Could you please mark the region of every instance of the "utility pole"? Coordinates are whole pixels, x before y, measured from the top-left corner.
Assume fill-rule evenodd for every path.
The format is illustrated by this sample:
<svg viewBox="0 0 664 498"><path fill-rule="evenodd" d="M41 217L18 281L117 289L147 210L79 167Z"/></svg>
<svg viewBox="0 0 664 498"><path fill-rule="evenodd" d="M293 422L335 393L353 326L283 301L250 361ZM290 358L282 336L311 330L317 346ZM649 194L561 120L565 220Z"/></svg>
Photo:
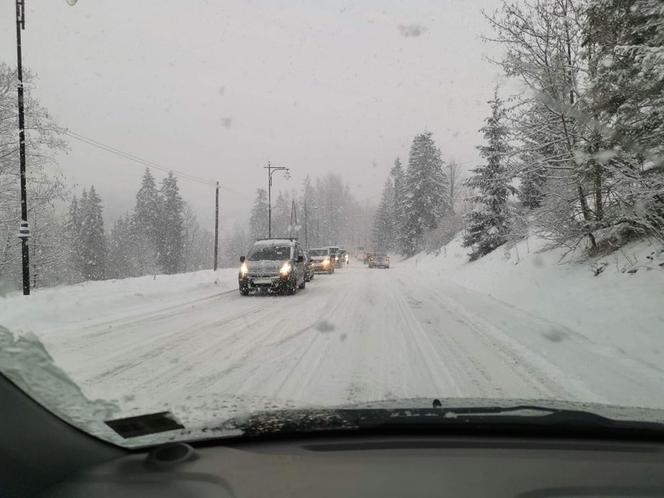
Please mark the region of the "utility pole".
<svg viewBox="0 0 664 498"><path fill-rule="evenodd" d="M22 69L22 54L21 31L25 29L25 9L24 0L16 0L16 27L17 49L18 103L19 141L20 177L20 189L21 219L19 231L19 238L21 239L22 251L22 275L23 295L30 295L30 279L28 238L30 237L28 221L26 178L25 132L24 126L24 93Z"/></svg>
<svg viewBox="0 0 664 498"><path fill-rule="evenodd" d="M214 264L213 266L215 272L218 267L218 250L219 228L219 181L217 181L215 191L215 224L214 247Z"/></svg>
<svg viewBox="0 0 664 498"><path fill-rule="evenodd" d="M25 0L16 0L15 4L16 8L16 28L17 50L17 75L18 83L17 87L18 101L19 141L20 181L20 192L21 218L18 237L21 239L22 257L22 281L23 295L30 295L30 287L29 250L28 240L30 235L28 220L26 174L25 132L24 113L24 90L22 68L22 50L21 31L25 29ZM67 0L67 3L72 7L78 0Z"/></svg>
<svg viewBox="0 0 664 498"><path fill-rule="evenodd" d="M271 211L271 195L272 179L272 175L277 171L285 171L288 179L289 168L280 166L271 166L271 164L268 160L268 165L263 168L268 169L268 238L271 238L271 218L272 220Z"/></svg>

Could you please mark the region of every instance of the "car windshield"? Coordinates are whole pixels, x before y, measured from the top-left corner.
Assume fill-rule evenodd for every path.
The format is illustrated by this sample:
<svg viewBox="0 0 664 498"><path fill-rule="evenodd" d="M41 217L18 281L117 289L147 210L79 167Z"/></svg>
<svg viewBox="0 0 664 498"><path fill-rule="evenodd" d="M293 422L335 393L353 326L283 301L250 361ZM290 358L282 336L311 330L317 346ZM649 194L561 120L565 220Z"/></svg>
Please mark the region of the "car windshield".
<svg viewBox="0 0 664 498"><path fill-rule="evenodd" d="M266 245L264 246L258 246L252 249L247 258L250 261L257 261L268 260L281 261L290 259L291 255L291 246L276 246Z"/></svg>
<svg viewBox="0 0 664 498"><path fill-rule="evenodd" d="M492 408L520 405L573 408L634 421L664 421L664 12L661 0L390 0L326 1L262 0L187 1L7 0L0 7L0 375L59 417L93 435L126 447L238 435L250 417L274 414L305 416L318 410L398 409L476 406Z"/></svg>

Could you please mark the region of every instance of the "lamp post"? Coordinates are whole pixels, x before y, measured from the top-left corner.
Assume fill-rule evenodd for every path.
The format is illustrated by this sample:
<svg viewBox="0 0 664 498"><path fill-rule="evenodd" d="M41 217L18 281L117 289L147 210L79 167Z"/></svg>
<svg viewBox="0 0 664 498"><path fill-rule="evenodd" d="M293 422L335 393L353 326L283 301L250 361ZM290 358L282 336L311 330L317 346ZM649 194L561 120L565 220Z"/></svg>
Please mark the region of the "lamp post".
<svg viewBox="0 0 664 498"><path fill-rule="evenodd" d="M26 174L25 132L24 113L24 92L22 68L22 48L21 31L25 29L25 0L16 0L16 28L17 50L17 75L18 83L17 87L18 101L19 154L20 170L20 194L21 218L18 237L21 239L22 259L22 281L23 295L30 295L30 287L29 252L28 240L30 235L28 220ZM78 1L76 0L67 0L67 3L72 6Z"/></svg>
<svg viewBox="0 0 664 498"><path fill-rule="evenodd" d="M271 162L268 162L268 166L263 167L268 170L268 238L271 238L271 195L272 179L272 175L277 171L285 171L288 179L289 168L280 166L271 166Z"/></svg>

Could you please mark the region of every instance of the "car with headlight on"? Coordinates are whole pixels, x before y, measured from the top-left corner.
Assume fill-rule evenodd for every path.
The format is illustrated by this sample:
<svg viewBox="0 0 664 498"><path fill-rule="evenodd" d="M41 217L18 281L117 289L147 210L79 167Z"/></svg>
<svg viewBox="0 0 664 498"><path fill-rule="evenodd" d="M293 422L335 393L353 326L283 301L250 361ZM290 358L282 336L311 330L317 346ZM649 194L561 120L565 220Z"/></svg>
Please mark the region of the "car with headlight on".
<svg viewBox="0 0 664 498"><path fill-rule="evenodd" d="M340 247L336 246L329 246L330 254L331 261L333 262L335 267L340 268L342 265L341 255L341 251Z"/></svg>
<svg viewBox="0 0 664 498"><path fill-rule="evenodd" d="M247 296L251 291L280 293L292 295L296 293L298 289L304 289L306 285L305 274L305 259L303 249L295 239L262 239L255 242L246 256L240 258L241 265L238 277L240 295Z"/></svg>
<svg viewBox="0 0 664 498"><path fill-rule="evenodd" d="M334 273L335 265L332 258L333 258L330 248L314 248L308 250L309 257L312 263L312 268L315 273L326 273L330 274Z"/></svg>
<svg viewBox="0 0 664 498"><path fill-rule="evenodd" d="M370 259L368 264L369 268L385 268L389 269L390 265L390 259L387 255L379 253L374 253Z"/></svg>

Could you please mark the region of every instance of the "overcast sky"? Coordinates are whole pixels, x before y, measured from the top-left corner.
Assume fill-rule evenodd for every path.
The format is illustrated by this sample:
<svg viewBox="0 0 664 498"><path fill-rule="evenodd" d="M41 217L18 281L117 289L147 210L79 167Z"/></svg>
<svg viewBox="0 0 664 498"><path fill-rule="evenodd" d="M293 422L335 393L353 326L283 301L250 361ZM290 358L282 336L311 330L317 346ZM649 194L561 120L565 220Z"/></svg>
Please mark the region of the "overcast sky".
<svg viewBox="0 0 664 498"><path fill-rule="evenodd" d="M432 131L445 159L476 161L479 133L494 86L502 81L498 69L484 59L496 50L479 39L488 29L480 10L494 11L500 0L370 0L364 1L208 0L81 0L72 8L63 0L26 0L27 8L23 64L37 74L35 93L59 123L72 131L198 177L222 182L223 225L227 226L250 207L256 188L266 185L264 165L269 161L292 168L292 179L277 178L275 188L299 188L307 173L314 177L332 171L342 174L358 199L374 203L396 155L406 163L409 145L416 132ZM112 216L131 207L143 167L71 139L69 153L60 158L60 167L72 185L84 186L94 183ZM12 65L16 62L13 0L0 0L0 60ZM211 221L213 192L209 187L181 180L182 194L206 225Z"/></svg>

